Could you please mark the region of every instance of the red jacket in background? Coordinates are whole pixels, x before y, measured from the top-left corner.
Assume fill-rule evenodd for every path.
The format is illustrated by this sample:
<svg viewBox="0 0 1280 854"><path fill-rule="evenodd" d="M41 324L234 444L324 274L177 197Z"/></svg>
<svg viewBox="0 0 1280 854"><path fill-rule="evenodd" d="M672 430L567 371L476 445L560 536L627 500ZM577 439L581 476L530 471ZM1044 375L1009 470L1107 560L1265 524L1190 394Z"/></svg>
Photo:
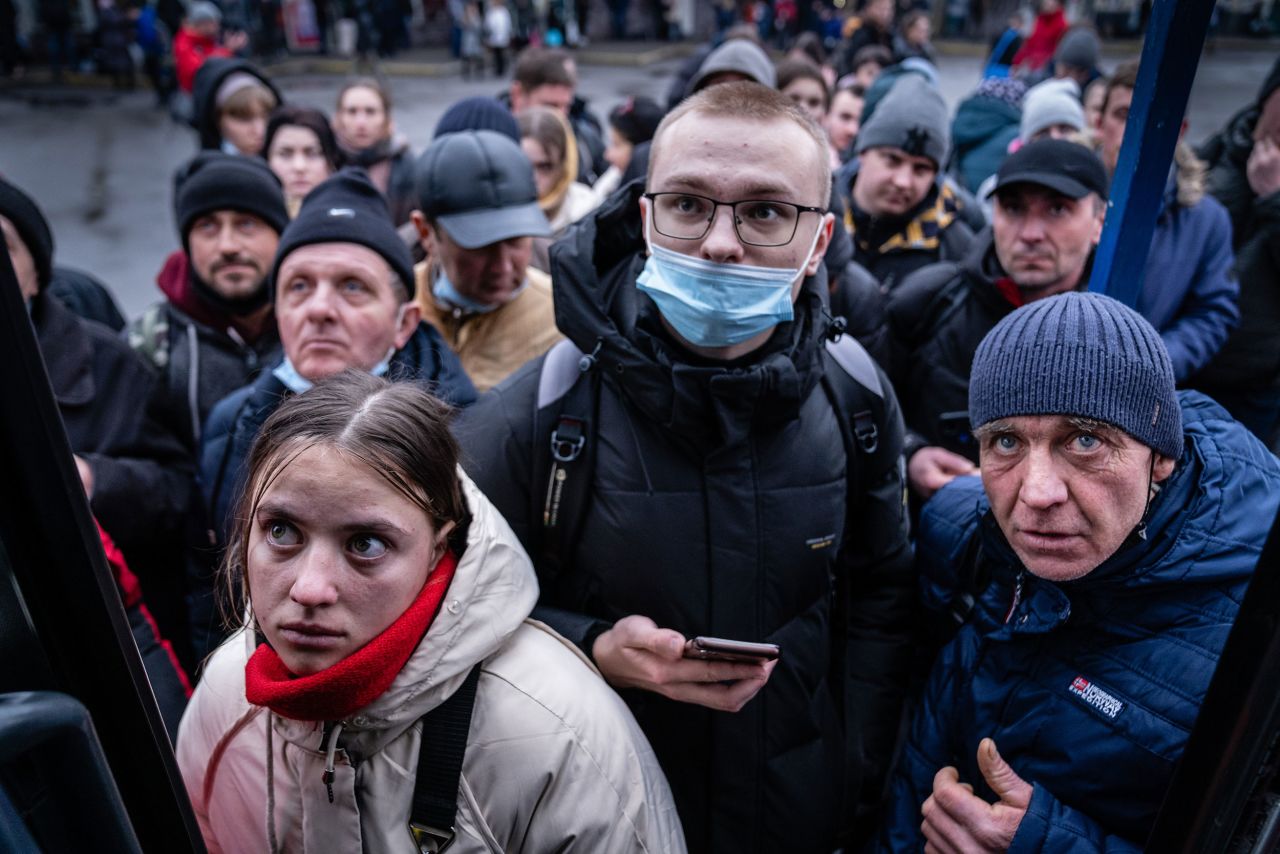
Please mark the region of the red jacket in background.
<svg viewBox="0 0 1280 854"><path fill-rule="evenodd" d="M219 43L217 39L200 35L187 27L182 27L174 38L173 47L176 76L179 87L183 92L192 93L195 74L205 60L214 57L229 57L234 54Z"/></svg>
<svg viewBox="0 0 1280 854"><path fill-rule="evenodd" d="M1013 66L1037 70L1045 66L1052 58L1058 44L1068 28L1064 12L1060 9L1052 13L1038 15L1031 34L1013 58Z"/></svg>

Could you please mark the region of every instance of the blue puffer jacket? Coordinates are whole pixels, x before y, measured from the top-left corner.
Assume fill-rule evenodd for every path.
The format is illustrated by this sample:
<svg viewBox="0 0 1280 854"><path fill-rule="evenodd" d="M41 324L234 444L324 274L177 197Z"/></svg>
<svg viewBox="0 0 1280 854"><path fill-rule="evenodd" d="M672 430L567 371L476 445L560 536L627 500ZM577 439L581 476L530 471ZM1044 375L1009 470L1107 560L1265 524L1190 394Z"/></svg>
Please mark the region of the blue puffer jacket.
<svg viewBox="0 0 1280 854"><path fill-rule="evenodd" d="M1175 764L1181 754L1280 500L1280 461L1211 399L1194 392L1181 392L1186 451L1153 503L1146 541L1135 537L1092 573L1077 581L1056 585L1026 573L995 525L977 478L961 478L940 492L924 509L916 559L924 577L926 603L935 607L952 599L958 558L975 531L980 538L977 562L992 575L967 622L935 662L892 786L890 809L879 842L880 850L905 853L923 848L920 811L939 769L952 764L981 798L997 801L977 767L976 752L982 737L993 737L1003 757L1035 790L1010 852L1136 851L1148 835Z"/></svg>
<svg viewBox="0 0 1280 854"><path fill-rule="evenodd" d="M1237 303L1240 288L1233 270L1232 225L1225 207L1210 195L1187 207L1177 203L1177 181L1171 176L1167 186L1148 257L1144 285L1135 308L1157 329L1168 350L1178 384L1208 364L1224 344L1240 318Z"/></svg>

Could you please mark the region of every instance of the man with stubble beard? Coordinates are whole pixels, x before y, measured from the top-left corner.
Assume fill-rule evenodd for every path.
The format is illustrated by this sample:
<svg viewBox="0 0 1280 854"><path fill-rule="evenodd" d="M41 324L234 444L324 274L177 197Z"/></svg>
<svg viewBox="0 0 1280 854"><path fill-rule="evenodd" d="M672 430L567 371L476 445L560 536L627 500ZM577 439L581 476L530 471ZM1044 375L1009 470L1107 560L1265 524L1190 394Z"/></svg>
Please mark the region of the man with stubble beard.
<svg viewBox="0 0 1280 854"><path fill-rule="evenodd" d="M968 256L961 263L943 262L920 269L890 294L888 311L893 350L891 375L900 395L908 431L904 452L910 485L919 498L926 499L958 475L973 473L979 455L967 415L970 366L979 342L1003 317L1021 305L1068 291L1085 289L1094 248L1101 237L1108 186L1107 172L1098 157L1080 144L1046 138L1026 145L1006 160L997 174L992 225L978 235Z"/></svg>

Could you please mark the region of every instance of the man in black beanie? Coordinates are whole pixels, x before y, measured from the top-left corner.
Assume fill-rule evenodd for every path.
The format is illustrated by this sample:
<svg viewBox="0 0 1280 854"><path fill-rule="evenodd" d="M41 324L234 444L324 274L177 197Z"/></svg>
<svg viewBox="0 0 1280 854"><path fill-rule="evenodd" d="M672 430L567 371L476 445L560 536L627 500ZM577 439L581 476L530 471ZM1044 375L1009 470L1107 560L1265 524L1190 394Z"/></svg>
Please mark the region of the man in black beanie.
<svg viewBox="0 0 1280 854"><path fill-rule="evenodd" d="M201 439L200 484L217 544L224 544L228 515L252 443L262 424L286 395L306 392L316 381L351 368L394 379L420 382L452 406L467 406L477 395L458 359L434 328L420 322L420 310L414 303L415 280L411 255L392 223L386 201L362 169L352 167L342 170L312 190L296 217L283 231L271 270L274 306L284 355L282 361L214 406Z"/></svg>
<svg viewBox="0 0 1280 854"><path fill-rule="evenodd" d="M164 296L130 324L124 336L130 347L154 367L164 419L181 438L190 460L198 455L203 424L218 401L255 379L263 369L280 361L280 345L269 292L269 275L280 234L289 220L280 183L263 160L210 151L199 154L178 174L175 191L174 216L182 246L168 258L155 281ZM188 528L187 613L192 645L200 659L207 649L215 611L211 598L198 592L209 589L216 568L206 522L198 513Z"/></svg>
<svg viewBox="0 0 1280 854"><path fill-rule="evenodd" d="M54 243L49 225L33 200L17 187L0 178L0 228L30 314L49 380L92 512L124 553L132 570L139 576L148 602L162 630L182 656L186 648L182 574L183 530L193 492L190 457L164 417L160 390L152 371L106 326L77 317L48 291L52 276Z"/></svg>
<svg viewBox="0 0 1280 854"><path fill-rule="evenodd" d="M128 326L128 344L160 371L171 422L178 427L193 456L198 449L201 427L215 403L254 379L262 368L278 361L279 345L268 285L271 264L288 216L279 181L262 160L206 151L192 160L178 176L173 211L183 249L173 254L156 278L164 297Z"/></svg>

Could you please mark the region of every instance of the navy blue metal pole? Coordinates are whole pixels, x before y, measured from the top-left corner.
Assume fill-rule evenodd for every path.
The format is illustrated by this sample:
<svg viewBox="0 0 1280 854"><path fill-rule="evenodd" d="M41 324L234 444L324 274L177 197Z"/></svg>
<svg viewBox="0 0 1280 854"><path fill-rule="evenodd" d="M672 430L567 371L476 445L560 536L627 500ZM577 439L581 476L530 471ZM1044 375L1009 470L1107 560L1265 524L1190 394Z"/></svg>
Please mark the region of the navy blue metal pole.
<svg viewBox="0 0 1280 854"><path fill-rule="evenodd" d="M1155 0L1141 56L1141 62L1123 141L1111 187L1105 228L1096 252L1089 290L1106 294L1134 307L1144 282L1144 273L1153 233L1176 144L1214 4L1213 0Z"/></svg>

